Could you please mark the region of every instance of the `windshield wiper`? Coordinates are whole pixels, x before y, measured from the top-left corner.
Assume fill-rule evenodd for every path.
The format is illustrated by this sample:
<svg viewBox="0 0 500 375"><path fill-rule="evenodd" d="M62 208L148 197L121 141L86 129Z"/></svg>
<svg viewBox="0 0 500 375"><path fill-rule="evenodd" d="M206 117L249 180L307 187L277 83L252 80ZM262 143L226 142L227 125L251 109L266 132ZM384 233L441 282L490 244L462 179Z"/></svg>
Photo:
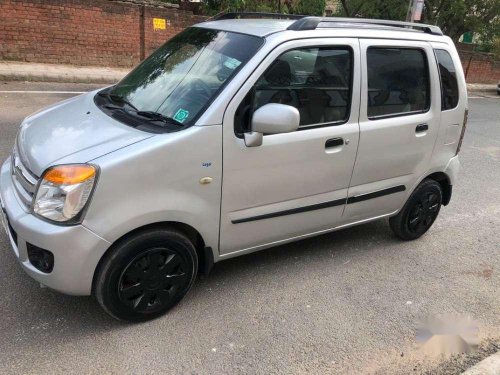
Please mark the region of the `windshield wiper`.
<svg viewBox="0 0 500 375"><path fill-rule="evenodd" d="M138 109L132 104L122 97L118 95L106 92L99 92L98 95L110 99L111 102L122 103L129 107L134 111L127 110L123 107L112 104L108 104L103 107L113 110L119 110L145 118L153 122L161 122L165 124L177 125L178 126L183 126L183 124L173 118L164 115L158 112L152 111L142 111Z"/></svg>
<svg viewBox="0 0 500 375"><path fill-rule="evenodd" d="M100 96L109 98L112 102L125 104L126 105L132 108L133 110L138 111L138 109L132 104L127 100L121 96L107 92L102 92L102 91L97 94ZM112 109L114 108L109 108Z"/></svg>
<svg viewBox="0 0 500 375"><path fill-rule="evenodd" d="M140 116L145 117L151 120L152 121L159 121L163 122L167 124L171 124L181 126L183 126L183 124L173 118L164 115L158 112L150 111L136 111L136 114Z"/></svg>

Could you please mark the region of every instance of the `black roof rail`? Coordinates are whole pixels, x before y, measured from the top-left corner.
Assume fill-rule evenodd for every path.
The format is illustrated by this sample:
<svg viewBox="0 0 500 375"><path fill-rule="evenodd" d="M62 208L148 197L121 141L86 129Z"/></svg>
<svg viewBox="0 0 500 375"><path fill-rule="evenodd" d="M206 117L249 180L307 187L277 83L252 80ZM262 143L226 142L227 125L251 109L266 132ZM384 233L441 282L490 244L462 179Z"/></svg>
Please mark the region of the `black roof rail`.
<svg viewBox="0 0 500 375"><path fill-rule="evenodd" d="M371 25L387 27L392 27L417 30L430 34L437 35L444 35L438 26L432 25L399 21L374 19L354 18L332 17L320 17L301 15L276 13L256 12L225 12L217 15L209 20L222 20L248 18L282 19L297 20L286 29L291 30L313 30L317 29L319 24L331 25L325 27L346 27L356 25L371 26Z"/></svg>
<svg viewBox="0 0 500 375"><path fill-rule="evenodd" d="M317 28L320 23L325 24L333 24L329 27L342 27L351 26L355 24L368 26L373 25L391 27L395 27L418 30L422 31L429 34L438 35L444 35L438 26L432 25L397 21L374 19L353 18L331 17L301 17L286 29L291 30L313 30Z"/></svg>
<svg viewBox="0 0 500 375"><path fill-rule="evenodd" d="M293 20L298 20L307 16L303 15L287 14L277 13L255 12L224 12L214 16L211 20L226 20L230 19L251 18L278 19Z"/></svg>

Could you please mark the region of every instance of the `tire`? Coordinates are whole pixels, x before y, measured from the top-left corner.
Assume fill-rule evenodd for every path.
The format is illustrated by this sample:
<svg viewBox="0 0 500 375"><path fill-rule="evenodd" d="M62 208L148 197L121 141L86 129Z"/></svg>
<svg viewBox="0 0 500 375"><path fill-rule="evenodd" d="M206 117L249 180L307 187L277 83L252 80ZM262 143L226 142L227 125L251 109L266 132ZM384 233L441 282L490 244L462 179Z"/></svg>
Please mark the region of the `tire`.
<svg viewBox="0 0 500 375"><path fill-rule="evenodd" d="M443 195L440 184L434 180L430 179L426 179L414 190L400 212L395 216L390 218L389 222L392 230L401 240L413 240L422 236L431 227L438 215L442 204Z"/></svg>
<svg viewBox="0 0 500 375"><path fill-rule="evenodd" d="M107 253L101 262L96 273L94 285L94 294L98 302L107 313L116 319L133 322L140 322L154 319L164 314L181 300L190 289L194 282L197 273L198 261L195 248L185 234L170 228L157 227L139 232L118 242L111 251Z"/></svg>

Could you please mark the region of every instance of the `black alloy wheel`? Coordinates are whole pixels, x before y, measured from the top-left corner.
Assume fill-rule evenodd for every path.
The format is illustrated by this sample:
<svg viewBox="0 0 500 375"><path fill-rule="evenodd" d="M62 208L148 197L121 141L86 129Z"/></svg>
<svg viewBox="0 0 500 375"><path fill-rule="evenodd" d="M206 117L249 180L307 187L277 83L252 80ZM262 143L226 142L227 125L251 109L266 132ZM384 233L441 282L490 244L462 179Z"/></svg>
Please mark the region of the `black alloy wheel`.
<svg viewBox="0 0 500 375"><path fill-rule="evenodd" d="M442 191L441 186L436 180L426 179L415 189L400 212L389 220L390 226L394 233L400 238L404 240L412 240L418 238L428 231L438 216L442 202Z"/></svg>
<svg viewBox="0 0 500 375"><path fill-rule="evenodd" d="M120 240L108 251L99 264L94 280L93 293L98 301L105 311L116 319L134 322L147 321L163 315L183 298L193 285L198 269L198 260L195 247L183 232L167 227L156 226L132 234Z"/></svg>
<svg viewBox="0 0 500 375"><path fill-rule="evenodd" d="M134 258L125 268L119 280L119 299L138 313L152 312L169 303L175 295L177 291L186 288L190 280L186 271L188 267L186 260L173 251L166 248L154 248L145 251Z"/></svg>
<svg viewBox="0 0 500 375"><path fill-rule="evenodd" d="M421 196L419 200L415 203L408 216L408 229L413 233L425 233L430 227L432 225L438 214L440 206L440 202L438 194L432 192Z"/></svg>

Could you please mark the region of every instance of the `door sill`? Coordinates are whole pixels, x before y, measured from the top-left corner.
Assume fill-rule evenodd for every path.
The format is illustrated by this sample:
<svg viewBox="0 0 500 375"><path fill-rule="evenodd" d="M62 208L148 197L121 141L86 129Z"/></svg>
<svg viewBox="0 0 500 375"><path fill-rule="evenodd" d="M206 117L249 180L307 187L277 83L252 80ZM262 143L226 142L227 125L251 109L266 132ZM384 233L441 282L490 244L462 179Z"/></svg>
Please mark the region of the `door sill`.
<svg viewBox="0 0 500 375"><path fill-rule="evenodd" d="M266 249L288 243L331 232L347 228L353 226L381 219L395 214L399 211L395 209L395 211L385 214L373 217L344 224L327 229L285 239L276 241L261 245L251 247L239 250L232 252L219 255L219 260L227 259L246 254Z"/></svg>

